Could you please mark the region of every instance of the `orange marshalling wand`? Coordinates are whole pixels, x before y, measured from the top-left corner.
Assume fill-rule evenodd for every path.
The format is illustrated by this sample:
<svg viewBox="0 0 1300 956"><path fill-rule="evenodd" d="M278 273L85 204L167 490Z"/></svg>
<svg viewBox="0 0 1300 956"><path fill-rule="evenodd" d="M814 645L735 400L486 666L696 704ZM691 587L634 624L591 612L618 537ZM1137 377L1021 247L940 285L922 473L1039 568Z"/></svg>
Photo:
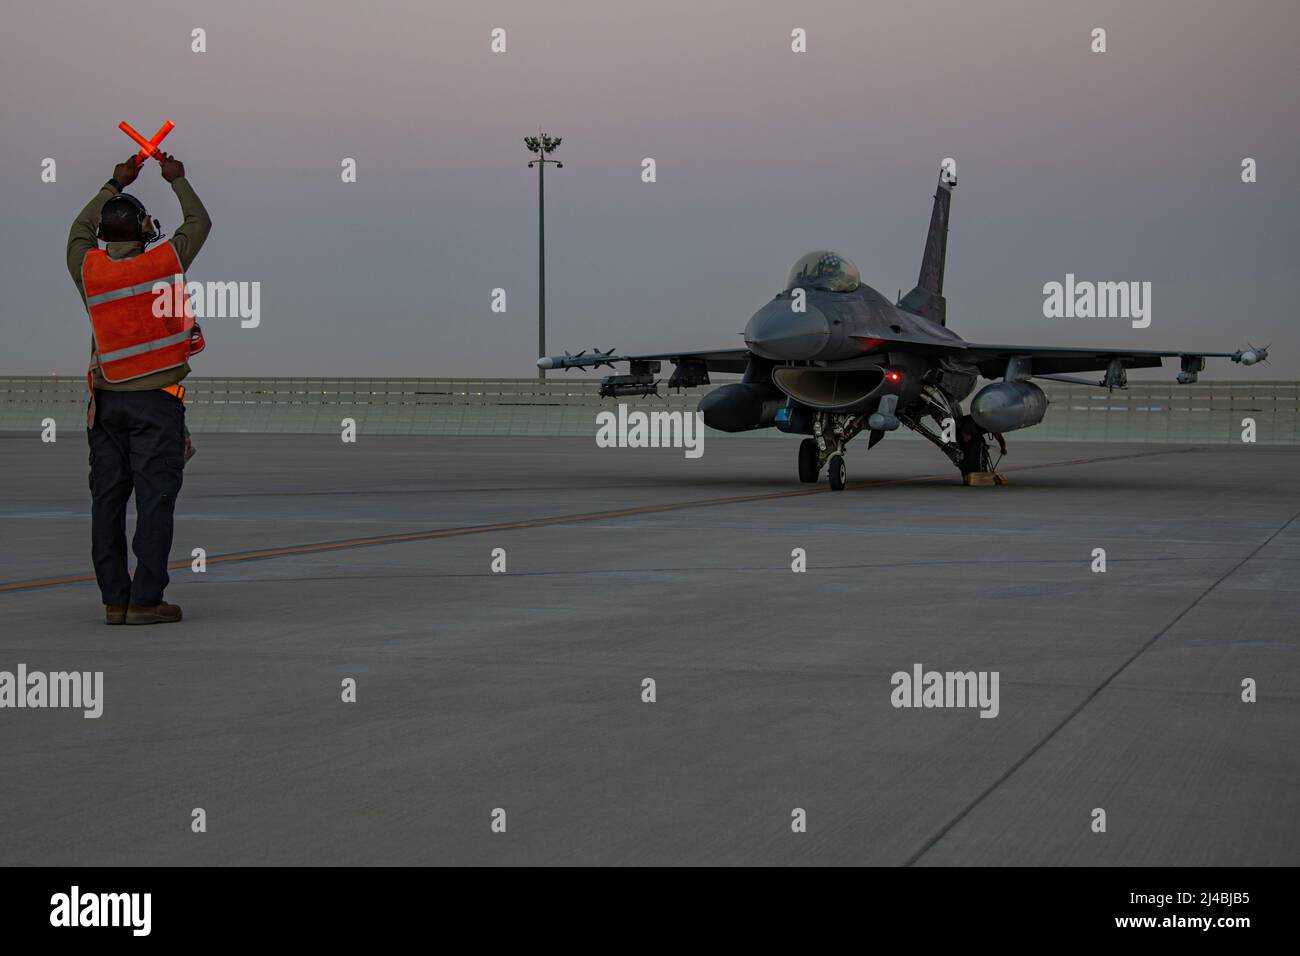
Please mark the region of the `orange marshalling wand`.
<svg viewBox="0 0 1300 956"><path fill-rule="evenodd" d="M119 128L142 147L136 157L136 166L142 165L145 160L151 156L158 158L160 152L158 148L160 143L170 132L174 128L174 124L170 120L165 122L151 140L147 140L125 121L119 122Z"/></svg>

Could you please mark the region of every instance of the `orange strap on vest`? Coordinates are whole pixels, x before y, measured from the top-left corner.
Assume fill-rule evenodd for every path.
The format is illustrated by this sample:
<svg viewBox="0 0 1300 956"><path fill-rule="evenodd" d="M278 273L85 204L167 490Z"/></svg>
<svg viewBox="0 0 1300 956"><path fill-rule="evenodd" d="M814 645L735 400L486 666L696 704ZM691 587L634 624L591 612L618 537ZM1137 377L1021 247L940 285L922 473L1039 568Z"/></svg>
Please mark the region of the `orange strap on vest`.
<svg viewBox="0 0 1300 956"><path fill-rule="evenodd" d="M169 242L131 259L113 260L102 249L88 251L82 263L83 286L96 344L90 367L98 367L107 382L119 383L180 366L204 347L203 335L195 324L185 290L185 279L177 253Z"/></svg>

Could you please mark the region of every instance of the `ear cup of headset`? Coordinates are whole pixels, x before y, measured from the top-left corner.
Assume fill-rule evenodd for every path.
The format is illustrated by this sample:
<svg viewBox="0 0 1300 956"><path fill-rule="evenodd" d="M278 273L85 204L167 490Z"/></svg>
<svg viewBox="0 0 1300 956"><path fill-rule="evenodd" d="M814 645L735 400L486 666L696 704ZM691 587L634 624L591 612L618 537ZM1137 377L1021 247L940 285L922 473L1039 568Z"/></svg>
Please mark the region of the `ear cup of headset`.
<svg viewBox="0 0 1300 956"><path fill-rule="evenodd" d="M143 203L133 195L123 192L109 200L109 203L127 202L135 209L135 240L147 244L161 237L159 220L150 218ZM103 235L102 215L97 232L97 238L107 241Z"/></svg>

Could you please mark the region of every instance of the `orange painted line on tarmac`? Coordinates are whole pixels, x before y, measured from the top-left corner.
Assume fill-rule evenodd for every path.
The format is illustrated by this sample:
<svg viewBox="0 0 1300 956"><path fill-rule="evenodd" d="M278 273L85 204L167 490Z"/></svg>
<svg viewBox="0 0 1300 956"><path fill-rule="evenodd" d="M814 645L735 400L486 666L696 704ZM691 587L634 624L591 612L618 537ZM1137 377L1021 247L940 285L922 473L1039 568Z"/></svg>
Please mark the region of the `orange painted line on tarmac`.
<svg viewBox="0 0 1300 956"><path fill-rule="evenodd" d="M392 534L226 554L208 557L207 564L226 563L319 553L416 541L611 519L689 509L831 493L829 488L822 487L642 506L601 512L549 517L485 525ZM1006 470L1012 472L1186 452L1197 449L1181 447L1175 449L1040 463ZM0 583L0 592L28 590L94 581L94 574ZM850 484L848 491L955 479L951 473ZM190 566L190 561L177 561L167 565L172 571Z"/></svg>
<svg viewBox="0 0 1300 956"><path fill-rule="evenodd" d="M31 581L21 581L0 585L0 591L31 589L90 581L94 580L94 575L77 576L60 578L42 579Z"/></svg>
<svg viewBox="0 0 1300 956"><path fill-rule="evenodd" d="M814 488L651 505L599 512L541 518L474 526L392 534L233 553L207 557L207 564L226 563L318 553L423 540L604 520L680 510L831 493L827 487ZM94 581L94 574L0 583L0 592L26 590ZM947 479L954 476L946 474L865 483L848 488L881 487L909 483ZM174 570L190 567L189 560L169 563L168 568Z"/></svg>

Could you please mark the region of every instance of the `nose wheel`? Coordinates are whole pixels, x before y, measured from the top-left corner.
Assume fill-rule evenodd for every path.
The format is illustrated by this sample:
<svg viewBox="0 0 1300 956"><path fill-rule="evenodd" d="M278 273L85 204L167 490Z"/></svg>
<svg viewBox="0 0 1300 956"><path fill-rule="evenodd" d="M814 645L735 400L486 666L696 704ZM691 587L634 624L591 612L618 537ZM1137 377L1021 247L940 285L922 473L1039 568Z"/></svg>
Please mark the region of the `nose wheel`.
<svg viewBox="0 0 1300 956"><path fill-rule="evenodd" d="M799 450L799 472L801 481L808 483L817 482L823 462L827 468L830 490L842 491L847 485L847 469L844 452L847 443L862 430L866 419L865 415L836 414L825 412L816 412L813 423L813 438L803 440ZM872 447L878 439L873 431L873 441L867 447Z"/></svg>
<svg viewBox="0 0 1300 956"><path fill-rule="evenodd" d="M819 460L819 454L816 442L811 437L802 441L799 447L798 462L799 480L804 483L816 483L819 478L821 464Z"/></svg>
<svg viewBox="0 0 1300 956"><path fill-rule="evenodd" d="M828 475L830 488L834 491L840 491L845 488L847 480L847 467L843 455L836 453L831 456L828 462Z"/></svg>

